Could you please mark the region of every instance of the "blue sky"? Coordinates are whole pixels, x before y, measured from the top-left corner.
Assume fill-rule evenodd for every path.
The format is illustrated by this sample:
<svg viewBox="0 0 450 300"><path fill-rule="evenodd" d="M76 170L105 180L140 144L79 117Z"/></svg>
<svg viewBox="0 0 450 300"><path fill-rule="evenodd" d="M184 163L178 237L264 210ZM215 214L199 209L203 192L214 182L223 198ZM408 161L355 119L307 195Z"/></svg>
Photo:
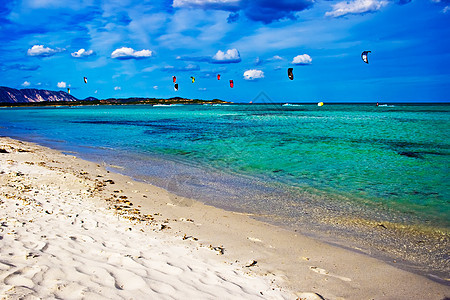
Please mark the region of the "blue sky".
<svg viewBox="0 0 450 300"><path fill-rule="evenodd" d="M34 88L65 91L70 86L72 96L82 99L91 95L101 99L112 97L179 97L208 99L216 98L237 102L249 102L263 92L274 102L432 102L450 102L450 0L357 0L343 1L315 0L155 0L1 0L0 5L0 85L16 88ZM362 61L360 53L370 49L368 65ZM286 73L289 67L294 68L294 80L290 81ZM172 77L176 75L180 90L174 91ZM228 80L234 80L234 88L230 88ZM83 77L87 77L88 83L84 84ZM197 79L192 84L191 75Z"/></svg>

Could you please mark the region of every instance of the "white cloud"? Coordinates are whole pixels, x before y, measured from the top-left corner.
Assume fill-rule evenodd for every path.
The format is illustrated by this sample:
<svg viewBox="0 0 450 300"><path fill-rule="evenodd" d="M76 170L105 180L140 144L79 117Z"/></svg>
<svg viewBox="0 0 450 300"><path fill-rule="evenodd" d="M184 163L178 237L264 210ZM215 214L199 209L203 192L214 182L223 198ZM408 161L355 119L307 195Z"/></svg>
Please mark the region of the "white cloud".
<svg viewBox="0 0 450 300"><path fill-rule="evenodd" d="M295 64L300 65L304 65L311 64L312 62L312 58L307 54L301 54L303 55L298 55L295 57L293 59L292 63Z"/></svg>
<svg viewBox="0 0 450 300"><path fill-rule="evenodd" d="M450 9L450 6L445 6L443 10L442 11L443 13L447 13Z"/></svg>
<svg viewBox="0 0 450 300"><path fill-rule="evenodd" d="M188 64L188 65L181 67L176 67L168 65L161 68L162 71L171 72L189 72L193 71L200 70L200 69L199 65L193 64Z"/></svg>
<svg viewBox="0 0 450 300"><path fill-rule="evenodd" d="M155 90L158 90L158 86L154 85L156 86L153 86L154 91Z"/></svg>
<svg viewBox="0 0 450 300"><path fill-rule="evenodd" d="M80 9L80 7L84 7L88 5L93 5L92 1L88 0L78 1L68 0L64 1L58 0L27 0L29 1L24 1L29 8L36 9L44 8L48 9L63 8L67 10L68 9Z"/></svg>
<svg viewBox="0 0 450 300"><path fill-rule="evenodd" d="M212 61L214 63L236 63L241 61L241 58L238 50L236 49L230 49L225 52L224 52L220 50L213 56Z"/></svg>
<svg viewBox="0 0 450 300"><path fill-rule="evenodd" d="M174 0L173 3L173 7L212 7L210 8L226 6L224 7L233 6L237 6L240 2L240 0Z"/></svg>
<svg viewBox="0 0 450 300"><path fill-rule="evenodd" d="M187 70L198 70L199 68L199 66L195 64L189 64L184 68Z"/></svg>
<svg viewBox="0 0 450 300"><path fill-rule="evenodd" d="M118 91L116 90L121 90L121 87L120 86L116 86L115 85L114 90Z"/></svg>
<svg viewBox="0 0 450 300"><path fill-rule="evenodd" d="M66 82L60 81L62 82L58 82L57 84L58 88L66 88L67 86Z"/></svg>
<svg viewBox="0 0 450 300"><path fill-rule="evenodd" d="M26 81L25 80L22 84L23 87L28 87L32 84L30 82Z"/></svg>
<svg viewBox="0 0 450 300"><path fill-rule="evenodd" d="M52 49L48 47L44 47L43 45L35 45L31 47L33 48L28 49L27 54L30 56L50 56L60 51L61 50Z"/></svg>
<svg viewBox="0 0 450 300"><path fill-rule="evenodd" d="M204 88L198 88L199 91L206 91L208 89Z"/></svg>
<svg viewBox="0 0 450 300"><path fill-rule="evenodd" d="M93 50L86 50L82 48L77 51L72 53L71 54L72 57L78 58L90 56L94 54Z"/></svg>
<svg viewBox="0 0 450 300"><path fill-rule="evenodd" d="M264 72L260 70L252 69L250 70L245 71L243 75L245 80L253 80L261 78L264 78Z"/></svg>
<svg viewBox="0 0 450 300"><path fill-rule="evenodd" d="M142 68L142 72L151 72L157 69L159 67L157 66L149 66L151 67L147 67L143 69Z"/></svg>
<svg viewBox="0 0 450 300"><path fill-rule="evenodd" d="M333 5L333 10L325 13L325 16L335 17L339 17L344 16L348 14L360 14L378 11L389 3L388 1L380 0L356 0L352 1L345 1L337 3Z"/></svg>
<svg viewBox="0 0 450 300"><path fill-rule="evenodd" d="M274 61L279 60L283 60L283 58L277 55L276 55L271 58L267 60L276 60Z"/></svg>
<svg viewBox="0 0 450 300"><path fill-rule="evenodd" d="M148 50L144 49L139 51L135 51L134 49L126 47L122 47L115 50L111 53L111 57L113 58L122 59L134 59L151 57L153 53L151 50Z"/></svg>

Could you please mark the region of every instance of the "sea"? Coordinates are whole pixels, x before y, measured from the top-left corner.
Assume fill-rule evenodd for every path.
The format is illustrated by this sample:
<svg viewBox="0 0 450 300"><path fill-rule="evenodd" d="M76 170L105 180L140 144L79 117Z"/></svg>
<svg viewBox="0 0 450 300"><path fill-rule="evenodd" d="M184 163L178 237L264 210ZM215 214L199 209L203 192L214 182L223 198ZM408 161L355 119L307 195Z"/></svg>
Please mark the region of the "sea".
<svg viewBox="0 0 450 300"><path fill-rule="evenodd" d="M373 104L291 104L263 103L259 104L174 105L110 105L88 106L10 107L0 108L0 135L38 143L102 164L109 169L167 189L178 195L198 200L210 205L246 214L252 217L338 245L368 254L449 284L450 279L450 104L394 104L377 106ZM173 197L174 205L192 205L187 198Z"/></svg>

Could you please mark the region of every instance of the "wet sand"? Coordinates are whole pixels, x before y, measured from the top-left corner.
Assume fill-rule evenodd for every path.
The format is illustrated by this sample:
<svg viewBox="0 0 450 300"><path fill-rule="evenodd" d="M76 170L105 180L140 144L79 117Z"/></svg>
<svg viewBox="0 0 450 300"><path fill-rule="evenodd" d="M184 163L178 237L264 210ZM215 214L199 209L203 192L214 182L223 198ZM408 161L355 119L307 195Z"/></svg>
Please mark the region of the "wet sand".
<svg viewBox="0 0 450 300"><path fill-rule="evenodd" d="M330 245L254 219L247 215L231 212L205 205L197 201L177 196L162 189L107 170L101 166L48 148L7 138L0 138L0 244L0 295L4 298L38 297L43 298L140 298L175 299L188 298L205 299L323 299L443 299L450 296L449 287L419 275L408 272L358 252Z"/></svg>

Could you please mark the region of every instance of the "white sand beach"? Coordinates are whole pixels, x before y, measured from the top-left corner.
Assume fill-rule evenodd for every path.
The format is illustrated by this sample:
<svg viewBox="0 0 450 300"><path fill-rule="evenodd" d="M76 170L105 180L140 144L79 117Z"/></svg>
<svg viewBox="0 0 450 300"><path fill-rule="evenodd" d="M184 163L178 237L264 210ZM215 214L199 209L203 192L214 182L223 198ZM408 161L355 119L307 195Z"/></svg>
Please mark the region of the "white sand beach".
<svg viewBox="0 0 450 300"><path fill-rule="evenodd" d="M0 137L0 299L232 299L444 299L450 296L450 287L422 276L405 271L364 254L323 243L290 231L255 220L247 215L222 210L171 194L162 189L107 170L102 166L42 146Z"/></svg>

